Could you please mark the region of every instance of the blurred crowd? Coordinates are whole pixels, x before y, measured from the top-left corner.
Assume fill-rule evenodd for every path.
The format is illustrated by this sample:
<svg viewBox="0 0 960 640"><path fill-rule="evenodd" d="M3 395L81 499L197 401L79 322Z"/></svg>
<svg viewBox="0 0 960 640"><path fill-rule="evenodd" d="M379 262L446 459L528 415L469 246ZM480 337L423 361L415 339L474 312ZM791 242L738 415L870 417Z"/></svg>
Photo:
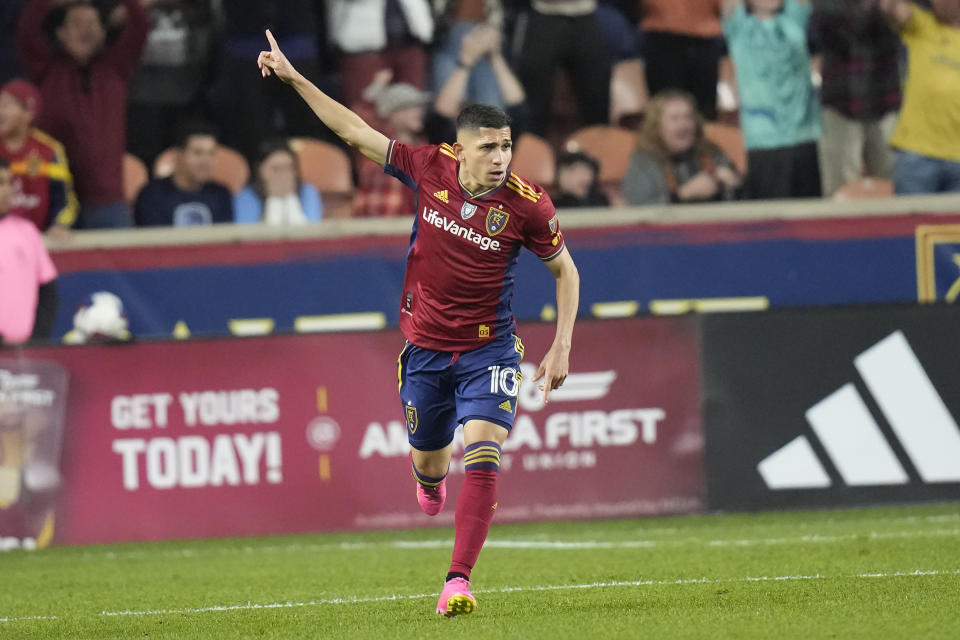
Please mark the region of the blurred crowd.
<svg viewBox="0 0 960 640"><path fill-rule="evenodd" d="M269 26L297 70L391 137L412 143L453 141L455 116L465 103L480 102L502 106L512 118L517 162L564 207L831 196L866 177L898 194L960 191L960 0L396 0L7 0L0 9L0 153L13 177L8 213L32 220L40 232L135 226L184 226L216 223L303 224L327 217L412 215L413 192L340 144L288 87L260 76L254 64Z"/></svg>

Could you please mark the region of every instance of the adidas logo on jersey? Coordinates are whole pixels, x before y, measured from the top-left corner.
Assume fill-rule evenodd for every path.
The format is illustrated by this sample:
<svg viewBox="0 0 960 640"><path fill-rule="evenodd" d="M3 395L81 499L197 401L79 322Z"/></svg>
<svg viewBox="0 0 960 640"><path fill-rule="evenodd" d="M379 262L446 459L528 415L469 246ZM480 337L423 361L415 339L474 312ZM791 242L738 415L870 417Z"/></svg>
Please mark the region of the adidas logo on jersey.
<svg viewBox="0 0 960 640"><path fill-rule="evenodd" d="M510 412L512 413L513 409L513 408L510 401L506 400L499 405L499 408L505 411Z"/></svg>
<svg viewBox="0 0 960 640"><path fill-rule="evenodd" d="M450 203L449 202L449 197L448 190L443 190L436 192L432 196L446 204Z"/></svg>

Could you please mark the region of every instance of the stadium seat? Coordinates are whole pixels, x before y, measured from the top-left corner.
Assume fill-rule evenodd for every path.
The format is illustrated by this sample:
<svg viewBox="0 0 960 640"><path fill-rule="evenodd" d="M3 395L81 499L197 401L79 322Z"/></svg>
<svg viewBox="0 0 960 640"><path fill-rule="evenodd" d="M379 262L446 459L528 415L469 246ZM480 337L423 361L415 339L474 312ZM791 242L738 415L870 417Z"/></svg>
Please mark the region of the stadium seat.
<svg viewBox="0 0 960 640"><path fill-rule="evenodd" d="M712 122L706 122L704 132L707 139L722 149L731 160L743 176L747 173L747 156L741 130L737 126Z"/></svg>
<svg viewBox="0 0 960 640"><path fill-rule="evenodd" d="M636 147L636 132L619 127L604 125L593 125L578 130L569 136L563 145L565 150L570 152L581 151L595 158L600 166L600 182L605 183L619 183L625 174L629 163L630 157Z"/></svg>
<svg viewBox="0 0 960 640"><path fill-rule="evenodd" d="M237 151L225 146L219 145L216 151L211 179L227 186L234 195L238 192L248 183L250 176L250 168L244 157ZM178 148L168 148L155 158L153 166L153 174L155 178L163 178L172 174Z"/></svg>
<svg viewBox="0 0 960 640"><path fill-rule="evenodd" d="M302 178L316 187L322 194L325 218L350 218L353 214L354 186L351 161L347 153L337 146L323 141L310 138L295 138L290 141L291 146L298 157Z"/></svg>
<svg viewBox="0 0 960 640"><path fill-rule="evenodd" d="M833 198L837 200L872 199L886 198L894 196L894 190L892 181L884 179L869 177L863 177L852 181L841 187L834 193Z"/></svg>
<svg viewBox="0 0 960 640"><path fill-rule="evenodd" d="M522 177L548 190L553 186L556 180L556 160L554 151L547 141L536 135L529 133L523 133L515 144L511 169Z"/></svg>
<svg viewBox="0 0 960 640"><path fill-rule="evenodd" d="M126 152L123 159L123 178L124 198L127 204L132 206L141 190L148 180L148 172L145 164L136 156Z"/></svg>

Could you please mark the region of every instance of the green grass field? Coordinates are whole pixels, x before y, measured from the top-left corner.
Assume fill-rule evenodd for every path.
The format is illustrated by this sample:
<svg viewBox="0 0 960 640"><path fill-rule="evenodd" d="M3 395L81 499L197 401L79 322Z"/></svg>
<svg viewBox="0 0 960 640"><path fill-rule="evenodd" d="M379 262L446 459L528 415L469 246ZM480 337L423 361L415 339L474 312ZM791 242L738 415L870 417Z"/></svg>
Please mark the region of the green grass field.
<svg viewBox="0 0 960 640"><path fill-rule="evenodd" d="M438 529L66 548L0 553L0 638L552 638L960 638L960 504L923 507L709 516L494 527L472 579L480 608L471 616L446 620L433 613L452 544L452 531Z"/></svg>

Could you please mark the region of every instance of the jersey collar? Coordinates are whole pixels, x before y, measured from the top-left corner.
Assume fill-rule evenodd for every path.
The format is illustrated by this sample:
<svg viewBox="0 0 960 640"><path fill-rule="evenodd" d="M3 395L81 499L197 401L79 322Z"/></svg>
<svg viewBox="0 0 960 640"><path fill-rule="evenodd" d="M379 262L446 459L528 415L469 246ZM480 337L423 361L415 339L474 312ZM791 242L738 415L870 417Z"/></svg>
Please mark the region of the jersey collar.
<svg viewBox="0 0 960 640"><path fill-rule="evenodd" d="M474 194L464 187L459 178L459 165L458 163L457 176L457 180L462 196L468 199L480 200L488 198L505 186L511 173L509 170L505 173L504 177L499 184L489 188L484 189Z"/></svg>

